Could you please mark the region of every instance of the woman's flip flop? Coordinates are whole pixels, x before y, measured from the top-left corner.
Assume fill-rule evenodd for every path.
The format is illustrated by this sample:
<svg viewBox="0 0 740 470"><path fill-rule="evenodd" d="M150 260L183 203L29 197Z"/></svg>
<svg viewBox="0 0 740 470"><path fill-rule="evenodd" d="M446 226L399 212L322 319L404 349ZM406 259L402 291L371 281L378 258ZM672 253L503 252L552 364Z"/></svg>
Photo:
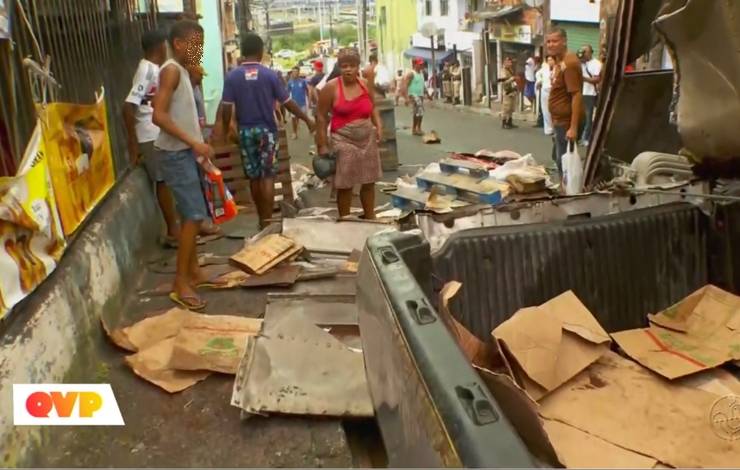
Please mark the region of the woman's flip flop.
<svg viewBox="0 0 740 470"><path fill-rule="evenodd" d="M186 296L182 297L175 292L171 292L169 295L170 300L182 307L182 308L193 311L199 311L205 309L206 305L206 302L196 296Z"/></svg>

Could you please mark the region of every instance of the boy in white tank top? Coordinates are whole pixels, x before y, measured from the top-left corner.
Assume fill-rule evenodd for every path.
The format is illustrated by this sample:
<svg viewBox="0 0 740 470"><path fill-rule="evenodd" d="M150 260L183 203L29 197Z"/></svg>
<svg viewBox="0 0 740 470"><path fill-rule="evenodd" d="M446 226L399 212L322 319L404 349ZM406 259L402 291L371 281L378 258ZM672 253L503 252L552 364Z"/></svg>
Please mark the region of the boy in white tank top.
<svg viewBox="0 0 740 470"><path fill-rule="evenodd" d="M181 220L181 227L177 254L176 275L170 298L182 307L192 310L201 310L205 308L205 303L194 290L207 282L199 269L196 250L196 239L203 221L210 217L203 190L203 174L195 156L201 156L211 159L215 156L212 147L203 142L192 86L187 67L200 64L203 53L203 29L196 21L182 20L173 25L169 35L173 58L163 64L160 74L159 88L154 100L153 122L161 129L154 146L158 149L159 167L165 182L173 194Z"/></svg>

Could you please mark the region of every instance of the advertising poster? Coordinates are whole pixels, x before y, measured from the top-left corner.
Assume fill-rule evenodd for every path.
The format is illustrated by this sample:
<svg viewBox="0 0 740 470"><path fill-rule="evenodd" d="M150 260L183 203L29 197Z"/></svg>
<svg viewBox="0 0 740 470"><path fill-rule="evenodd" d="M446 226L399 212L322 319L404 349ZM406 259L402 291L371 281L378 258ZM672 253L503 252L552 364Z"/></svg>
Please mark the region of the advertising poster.
<svg viewBox="0 0 740 470"><path fill-rule="evenodd" d="M63 103L50 103L45 112L43 134L53 189L63 230L65 236L72 234L113 185L115 180L114 166L107 127L106 109L102 96L96 105L82 105Z"/></svg>
<svg viewBox="0 0 740 470"><path fill-rule="evenodd" d="M20 166L17 176L0 178L0 319L16 304L28 295L54 270L66 246L58 216L48 170L48 165L40 126L37 125Z"/></svg>

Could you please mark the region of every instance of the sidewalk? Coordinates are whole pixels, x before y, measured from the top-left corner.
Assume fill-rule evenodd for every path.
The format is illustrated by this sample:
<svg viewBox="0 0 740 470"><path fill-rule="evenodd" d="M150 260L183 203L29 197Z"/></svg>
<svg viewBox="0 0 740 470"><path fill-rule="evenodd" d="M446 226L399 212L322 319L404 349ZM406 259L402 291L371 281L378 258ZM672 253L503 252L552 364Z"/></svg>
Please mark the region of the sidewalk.
<svg viewBox="0 0 740 470"><path fill-rule="evenodd" d="M486 105L479 103L475 103L471 106L459 105L455 105L443 102L439 100L436 100L431 102L427 102L430 107L435 107L435 108L481 115L489 115L496 119L500 119L501 103L497 101L492 104L490 110ZM536 123L536 116L533 112L526 112L515 112L513 115L514 120L518 121Z"/></svg>

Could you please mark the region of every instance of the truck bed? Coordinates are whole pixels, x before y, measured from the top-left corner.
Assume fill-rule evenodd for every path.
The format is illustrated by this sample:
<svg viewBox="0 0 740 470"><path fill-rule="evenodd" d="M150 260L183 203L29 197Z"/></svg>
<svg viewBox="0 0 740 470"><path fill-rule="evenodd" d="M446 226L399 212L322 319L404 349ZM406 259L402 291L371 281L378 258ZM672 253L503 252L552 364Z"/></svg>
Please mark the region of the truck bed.
<svg viewBox="0 0 740 470"><path fill-rule="evenodd" d="M449 307L455 316L480 339L488 339L490 331L520 308L542 303L571 288L609 332L646 325L646 314L665 308L708 282L737 293L740 260L734 240L740 240L740 204L714 206L711 215L690 204L679 203L585 220L466 230L453 235L433 257L427 243L416 233L380 234L369 239L360 266L358 285L358 304L368 380L390 466L532 467L538 465L459 348L435 310L437 294L446 281L461 281L462 289Z"/></svg>

